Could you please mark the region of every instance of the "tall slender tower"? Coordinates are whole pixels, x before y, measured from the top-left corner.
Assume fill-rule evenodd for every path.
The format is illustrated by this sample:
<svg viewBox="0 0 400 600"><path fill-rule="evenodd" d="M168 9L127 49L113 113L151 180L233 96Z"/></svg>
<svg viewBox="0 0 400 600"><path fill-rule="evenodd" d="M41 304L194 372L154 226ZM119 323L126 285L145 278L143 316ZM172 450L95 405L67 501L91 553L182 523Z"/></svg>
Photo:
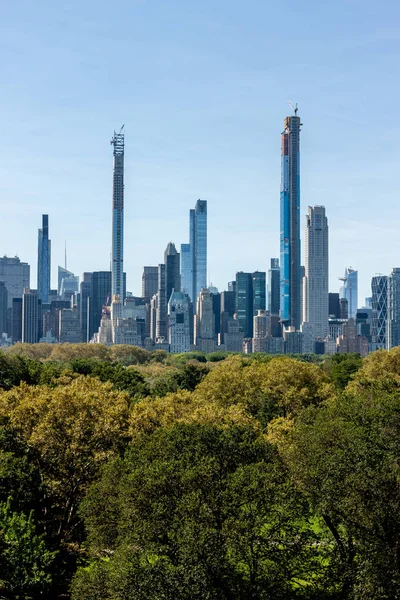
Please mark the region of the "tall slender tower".
<svg viewBox="0 0 400 600"><path fill-rule="evenodd" d="M114 132L113 138L110 143L114 146L113 189L113 218L112 241L112 296L118 295L123 302L123 234L124 230L123 226L124 214L124 142L123 125L119 133Z"/></svg>
<svg viewBox="0 0 400 600"><path fill-rule="evenodd" d="M284 129L281 140L281 182L280 205L280 256L281 260L280 289L280 320L287 326L292 326L299 331L301 316L301 303L300 294L301 290L300 255L300 132L301 124L300 119L297 115L297 104L293 116L286 117L284 121Z"/></svg>
<svg viewBox="0 0 400 600"><path fill-rule="evenodd" d="M42 228L38 230L38 256L37 279L37 283L38 299L47 304L51 285L50 284L51 262L51 242L49 239L49 228L48 215L44 214L42 216Z"/></svg>
<svg viewBox="0 0 400 600"><path fill-rule="evenodd" d="M328 258L328 223L324 206L309 207L306 218L305 241L305 275L303 280L304 286L303 298L304 306L303 315L304 321L310 323L314 340L323 340L329 335L329 293L328 270L329 263Z"/></svg>

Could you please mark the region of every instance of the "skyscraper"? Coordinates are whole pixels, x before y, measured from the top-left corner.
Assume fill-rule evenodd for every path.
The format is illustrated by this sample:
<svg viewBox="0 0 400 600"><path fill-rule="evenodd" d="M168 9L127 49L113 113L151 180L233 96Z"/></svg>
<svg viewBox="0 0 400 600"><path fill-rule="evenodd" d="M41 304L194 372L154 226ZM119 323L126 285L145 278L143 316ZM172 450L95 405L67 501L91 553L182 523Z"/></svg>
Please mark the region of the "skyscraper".
<svg viewBox="0 0 400 600"><path fill-rule="evenodd" d="M168 341L170 345L170 352L175 353L188 352L190 349L190 320L189 301L188 296L178 291L173 291L168 304Z"/></svg>
<svg viewBox="0 0 400 600"><path fill-rule="evenodd" d="M236 275L236 309L237 319L244 337L249 338L253 338L253 319L254 315L253 304L253 281L251 273L239 272Z"/></svg>
<svg viewBox="0 0 400 600"><path fill-rule="evenodd" d="M303 280L304 291L303 296L304 307L303 314L304 322L311 324L314 340L323 340L329 335L329 311L328 250L328 223L324 206L309 207L306 219L305 242L305 276Z"/></svg>
<svg viewBox="0 0 400 600"><path fill-rule="evenodd" d="M93 272L91 275L89 304L89 339L91 339L94 333L98 332L102 316L103 306L111 304L111 271L101 271L99 272Z"/></svg>
<svg viewBox="0 0 400 600"><path fill-rule="evenodd" d="M195 295L192 301L195 301L202 288L206 288L207 284L207 201L199 199L196 203L195 210L195 234L193 254L194 265L193 269L194 273L195 291Z"/></svg>
<svg viewBox="0 0 400 600"><path fill-rule="evenodd" d="M301 264L300 259L300 132L301 124L300 119L297 115L297 105L294 116L287 117L284 121L284 129L281 140L281 182L280 207L280 319L287 326L292 326L299 331L301 318L300 291L301 280L300 268Z"/></svg>
<svg viewBox="0 0 400 600"><path fill-rule="evenodd" d="M174 243L169 242L166 249L164 254L165 274L166 302L167 305L174 289L177 293L181 290L180 277L180 255L177 251Z"/></svg>
<svg viewBox="0 0 400 600"><path fill-rule="evenodd" d="M27 263L21 262L18 257L10 258L6 256L0 258L0 281L3 281L7 289L8 295L8 308L12 308L12 303L14 298L21 298L24 289L29 287L30 283L30 267Z"/></svg>
<svg viewBox="0 0 400 600"><path fill-rule="evenodd" d="M158 264L158 281L157 302L156 325L156 339L167 338L167 310L166 291L166 287L165 264Z"/></svg>
<svg viewBox="0 0 400 600"><path fill-rule="evenodd" d="M0 337L3 333L7 333L11 334L11 331L8 331L8 327L7 323L8 319L8 292L4 282L0 281Z"/></svg>
<svg viewBox="0 0 400 600"><path fill-rule="evenodd" d="M111 143L114 147L113 156L114 154L113 183L113 208L112 231L112 296L118 295L123 302L123 293L123 255L124 213L124 135L122 132L123 126L118 134L114 130L114 134Z"/></svg>
<svg viewBox="0 0 400 600"><path fill-rule="evenodd" d="M212 296L207 288L202 288L199 294L197 301L194 332L194 343L198 350L208 353L216 351L217 345L214 327L215 321L214 317Z"/></svg>
<svg viewBox="0 0 400 600"><path fill-rule="evenodd" d="M27 288L23 291L22 300L22 343L37 343L39 339L39 334L40 312L39 301L37 292L34 292Z"/></svg>
<svg viewBox="0 0 400 600"><path fill-rule="evenodd" d="M387 349L398 346L400 346L400 268L394 268L388 280L388 306L387 313L388 311L387 320Z"/></svg>
<svg viewBox="0 0 400 600"><path fill-rule="evenodd" d="M81 339L82 342L90 342L89 329L89 324L90 322L89 317L90 299L91 285L92 273L85 272L83 275L83 280L80 285L80 300L79 313L80 317Z"/></svg>
<svg viewBox="0 0 400 600"><path fill-rule="evenodd" d="M51 285L50 281L51 273L51 242L49 238L49 228L48 215L44 214L42 216L42 228L38 230L38 256L37 279L37 285L38 297L42 303L47 303L49 300L49 296Z"/></svg>
<svg viewBox="0 0 400 600"><path fill-rule="evenodd" d="M339 278L343 283L342 287L341 287L339 292L340 298L345 298L348 302L348 317L355 319L358 306L358 272L351 267L346 267L344 277Z"/></svg>
<svg viewBox="0 0 400 600"><path fill-rule="evenodd" d="M253 306L253 316L257 315L258 311L265 311L266 307L266 272L255 271L252 275Z"/></svg>
<svg viewBox="0 0 400 600"><path fill-rule="evenodd" d="M387 348L387 321L388 315L387 311L388 299L388 277L383 275L377 275L372 278L371 284L372 292L372 325L371 329L372 341L372 350L383 349Z"/></svg>
<svg viewBox="0 0 400 600"><path fill-rule="evenodd" d="M279 258L271 258L270 263L270 268L268 271L268 309L271 316L275 316L279 315L280 305L280 275Z"/></svg>
<svg viewBox="0 0 400 600"><path fill-rule="evenodd" d="M192 257L191 248L190 244L181 244L181 289L183 293L188 294L191 298L193 286L192 279L192 274L193 262Z"/></svg>
<svg viewBox="0 0 400 600"><path fill-rule="evenodd" d="M157 293L158 285L158 266L143 266L142 283L142 297L145 298L146 302L150 302L150 299Z"/></svg>

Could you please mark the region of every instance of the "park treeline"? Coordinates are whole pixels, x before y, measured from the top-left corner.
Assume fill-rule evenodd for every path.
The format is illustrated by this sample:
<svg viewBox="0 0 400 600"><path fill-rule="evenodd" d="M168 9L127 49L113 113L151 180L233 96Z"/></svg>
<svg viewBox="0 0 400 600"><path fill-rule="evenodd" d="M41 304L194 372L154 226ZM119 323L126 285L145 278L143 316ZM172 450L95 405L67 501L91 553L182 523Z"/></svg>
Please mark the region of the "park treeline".
<svg viewBox="0 0 400 600"><path fill-rule="evenodd" d="M143 600L400 600L400 349L375 352L362 360L358 355L310 356L229 355L225 353L172 355L127 346L43 345L17 345L0 354L0 599Z"/></svg>

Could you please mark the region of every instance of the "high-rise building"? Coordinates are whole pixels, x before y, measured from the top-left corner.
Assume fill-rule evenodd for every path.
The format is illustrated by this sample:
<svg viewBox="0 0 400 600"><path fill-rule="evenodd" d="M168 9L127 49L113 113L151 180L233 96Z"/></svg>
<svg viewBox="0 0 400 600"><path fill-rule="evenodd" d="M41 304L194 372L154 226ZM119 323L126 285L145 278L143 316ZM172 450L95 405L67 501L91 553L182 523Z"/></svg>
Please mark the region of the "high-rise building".
<svg viewBox="0 0 400 600"><path fill-rule="evenodd" d="M14 298L12 302L12 330L11 335L13 343L22 342L22 296L19 298Z"/></svg>
<svg viewBox="0 0 400 600"><path fill-rule="evenodd" d="M194 333L194 343L197 349L203 352L208 353L215 351L217 347L214 325L215 322L214 317L212 296L207 288L203 288L200 292L197 300Z"/></svg>
<svg viewBox="0 0 400 600"><path fill-rule="evenodd" d="M300 234L300 132L301 124L300 119L297 115L297 105L294 116L287 117L284 121L284 130L282 134L280 214L280 319L286 326L290 326L300 330L301 313Z"/></svg>
<svg viewBox="0 0 400 600"><path fill-rule="evenodd" d="M0 280L0 338L3 333L12 333L8 331L8 322L7 324L8 318L8 292L4 282Z"/></svg>
<svg viewBox="0 0 400 600"><path fill-rule="evenodd" d="M98 272L93 272L91 278L89 305L89 339L92 339L93 335L98 331L103 313L103 306L109 306L111 301L111 271L100 271Z"/></svg>
<svg viewBox="0 0 400 600"><path fill-rule="evenodd" d="M234 291L222 291L220 299L220 342L224 344L224 336L227 331L227 324L230 319L232 319L236 311L236 299Z"/></svg>
<svg viewBox="0 0 400 600"><path fill-rule="evenodd" d="M44 214L42 216L42 228L38 230L38 255L37 278L37 285L38 297L42 303L47 303L49 300L49 296L51 285L51 242L49 238L49 222L48 215Z"/></svg>
<svg viewBox="0 0 400 600"><path fill-rule="evenodd" d="M324 206L309 207L306 219L305 242L305 275L303 281L304 322L310 323L315 340L324 340L329 334L329 312L328 245L328 223Z"/></svg>
<svg viewBox="0 0 400 600"><path fill-rule="evenodd" d="M218 290L215 286L209 286L209 291L212 297L213 308L214 320L214 332L217 337L220 332L220 325L221 303L221 295Z"/></svg>
<svg viewBox="0 0 400 600"><path fill-rule="evenodd" d="M158 287L158 266L143 266L142 283L142 297L149 303L152 297L157 293Z"/></svg>
<svg viewBox="0 0 400 600"><path fill-rule="evenodd" d="M81 337L81 341L85 343L90 341L89 328L90 319L89 318L90 299L91 285L92 273L85 272L83 275L83 280L80 285L80 298L79 313L80 319Z"/></svg>
<svg viewBox="0 0 400 600"><path fill-rule="evenodd" d="M271 327L271 320L269 311L263 310L258 310L256 314L253 319L253 330L254 336L252 342L252 349L253 353L258 352L266 352L267 346L267 339L270 335Z"/></svg>
<svg viewBox="0 0 400 600"><path fill-rule="evenodd" d="M348 302L348 317L355 319L358 306L358 272L351 267L346 267L344 277L338 278L344 283L341 287L339 292L340 298L345 298Z"/></svg>
<svg viewBox="0 0 400 600"><path fill-rule="evenodd" d="M79 312L75 309L70 309L64 308L59 311L59 334L58 338L61 343L80 343L82 340L82 333L80 323Z"/></svg>
<svg viewBox="0 0 400 600"><path fill-rule="evenodd" d="M388 280L388 298L387 321L387 348L389 349L393 347L400 346L400 268L394 268Z"/></svg>
<svg viewBox="0 0 400 600"><path fill-rule="evenodd" d="M280 275L279 258L271 258L270 264L270 268L268 271L268 309L271 316L278 316L280 308Z"/></svg>
<svg viewBox="0 0 400 600"><path fill-rule="evenodd" d="M8 308L12 308L12 303L14 298L22 298L23 290L30 286L30 266L26 263L21 262L18 257L10 258L6 256L0 258L0 281L3 281L7 289L8 295Z"/></svg>
<svg viewBox="0 0 400 600"><path fill-rule="evenodd" d="M113 153L114 158L113 173L113 208L112 231L112 295L120 297L121 301L124 301L123 263L124 233L124 135L121 128L119 133L114 132L111 142L114 148Z"/></svg>
<svg viewBox="0 0 400 600"><path fill-rule="evenodd" d="M340 308L339 293L330 293L328 294L329 302L329 316L335 318L340 318Z"/></svg>
<svg viewBox="0 0 400 600"><path fill-rule="evenodd" d="M64 299L70 300L72 296L79 292L79 276L75 276L72 272L58 265L58 294Z"/></svg>
<svg viewBox="0 0 400 600"><path fill-rule="evenodd" d="M188 296L181 292L177 291L173 291L168 304L168 338L171 353L178 353L190 351L190 321L189 301Z"/></svg>
<svg viewBox="0 0 400 600"><path fill-rule="evenodd" d="M254 314L253 305L253 279L251 273L238 272L236 275L236 317L239 323L241 331L242 331L244 338L253 338L253 318Z"/></svg>
<svg viewBox="0 0 400 600"><path fill-rule="evenodd" d="M158 264L158 280L157 303L156 326L156 339L159 340L162 338L167 339L167 311L166 288L166 281L165 264Z"/></svg>
<svg viewBox="0 0 400 600"><path fill-rule="evenodd" d="M253 303L253 316L257 315L260 310L265 312L266 306L266 273L264 272L257 271L252 274L252 281Z"/></svg>
<svg viewBox="0 0 400 600"><path fill-rule="evenodd" d="M177 292L181 291L180 276L180 255L177 251L174 243L169 242L166 249L164 254L165 274L166 305L168 303L170 298L173 290Z"/></svg>
<svg viewBox="0 0 400 600"><path fill-rule="evenodd" d="M29 343L33 344L38 342L39 338L40 311L38 295L36 291L31 291L28 287L23 291L22 300L22 343Z"/></svg>
<svg viewBox="0 0 400 600"><path fill-rule="evenodd" d="M387 348L387 324L388 314L387 310L388 302L388 277L383 275L377 275L372 278L371 284L372 292L372 325L371 329L372 341L372 350L383 349Z"/></svg>
<svg viewBox="0 0 400 600"><path fill-rule="evenodd" d="M193 262L190 244L181 244L181 288L182 292L189 295L189 298L192 294L193 286L192 272L193 266Z"/></svg>

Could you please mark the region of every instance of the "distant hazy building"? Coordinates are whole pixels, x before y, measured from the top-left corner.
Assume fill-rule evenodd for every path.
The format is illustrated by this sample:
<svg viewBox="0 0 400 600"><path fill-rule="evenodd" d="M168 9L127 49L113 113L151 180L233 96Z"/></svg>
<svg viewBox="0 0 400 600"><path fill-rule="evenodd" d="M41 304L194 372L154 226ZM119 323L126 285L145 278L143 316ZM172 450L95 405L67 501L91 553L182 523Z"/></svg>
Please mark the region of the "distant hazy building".
<svg viewBox="0 0 400 600"><path fill-rule="evenodd" d="M188 296L183 293L175 290L171 295L168 305L168 340L171 353L180 353L190 351L190 320L189 301Z"/></svg>
<svg viewBox="0 0 400 600"><path fill-rule="evenodd" d="M387 348L389 349L393 347L400 346L400 268L394 268L388 280L388 297L387 320Z"/></svg>
<svg viewBox="0 0 400 600"><path fill-rule="evenodd" d="M253 319L253 328L252 351L253 353L258 352L267 352L267 339L270 335L271 327L271 319L269 311L263 310L259 310Z"/></svg>
<svg viewBox="0 0 400 600"><path fill-rule="evenodd" d="M173 290L178 292L181 290L180 275L180 255L177 251L174 243L169 242L166 249L164 254L165 274L166 303L168 304L170 298Z"/></svg>
<svg viewBox="0 0 400 600"><path fill-rule="evenodd" d="M348 314L349 318L355 318L358 306L358 272L351 267L346 267L344 277L340 278L343 283L339 293L340 297L347 299L348 303Z"/></svg>
<svg viewBox="0 0 400 600"><path fill-rule="evenodd" d="M113 296L119 296L122 303L125 297L123 265L124 243L124 135L121 128L119 133L114 132L111 142L113 146L113 173L112 222L112 263L111 267L112 275L112 284L111 288Z"/></svg>
<svg viewBox="0 0 400 600"><path fill-rule="evenodd" d="M18 257L10 258L6 256L0 258L0 281L3 281L7 289L8 295L8 308L12 309L12 302L14 298L21 298L24 289L30 287L30 266L26 263L21 262Z"/></svg>
<svg viewBox="0 0 400 600"><path fill-rule="evenodd" d="M193 260L192 255L191 248L190 244L186 243L187 244L181 244L181 289L183 293L188 294L191 298L193 291L193 279L192 275L193 267Z"/></svg>
<svg viewBox="0 0 400 600"><path fill-rule="evenodd" d="M100 271L91 273L89 306L89 339L91 339L95 332L98 332L101 321L103 310L103 306L109 306L111 301L111 271Z"/></svg>
<svg viewBox="0 0 400 600"><path fill-rule="evenodd" d="M328 255L328 223L324 206L309 207L306 218L305 241L305 275L303 281L303 320L311 325L315 340L324 340L329 332L328 320L329 316L328 273L329 266Z"/></svg>
<svg viewBox="0 0 400 600"><path fill-rule="evenodd" d="M142 297L146 299L146 302L150 302L151 298L157 293L158 287L158 266L143 266L142 283Z"/></svg>
<svg viewBox="0 0 400 600"><path fill-rule="evenodd" d="M22 342L22 295L21 298L14 298L12 302L12 328L11 335L13 343Z"/></svg>
<svg viewBox="0 0 400 600"><path fill-rule="evenodd" d="M311 323L303 322L301 326L301 332L303 336L302 349L303 347L303 353L309 354L310 353L315 353L316 340L313 326Z"/></svg>
<svg viewBox="0 0 400 600"><path fill-rule="evenodd" d="M260 310L265 311L266 309L266 273L264 272L257 271L252 274L252 282L253 304L253 316L255 316Z"/></svg>
<svg viewBox="0 0 400 600"><path fill-rule="evenodd" d="M284 339L284 352L287 354L303 354L303 335L300 331L296 331L295 327L285 328L283 337Z"/></svg>
<svg viewBox="0 0 400 600"><path fill-rule="evenodd" d="M29 343L33 344L38 342L39 338L39 326L40 322L39 301L37 292L31 291L28 287L23 291L22 300L22 343Z"/></svg>
<svg viewBox="0 0 400 600"><path fill-rule="evenodd" d="M12 333L8 331L8 294L7 289L4 282L0 280L0 338L3 333Z"/></svg>
<svg viewBox="0 0 400 600"><path fill-rule="evenodd" d="M59 315L59 343L81 343L82 339L82 334L81 330L79 314L78 310L74 309L67 309L65 308L60 310Z"/></svg>
<svg viewBox="0 0 400 600"><path fill-rule="evenodd" d="M207 287L207 201L199 199L196 203L195 208L190 210L189 217L189 244L181 244L182 259L181 274L183 291L188 294L191 301L195 304L201 289Z"/></svg>
<svg viewBox="0 0 400 600"><path fill-rule="evenodd" d="M281 182L280 205L280 305L280 318L284 325L294 327L297 332L300 328L301 311L300 232L300 133L301 123L296 107L294 116L290 116L284 119L284 128L281 139Z"/></svg>
<svg viewBox="0 0 400 600"><path fill-rule="evenodd" d="M64 299L69 299L75 294L79 292L79 276L75 276L73 273L62 267L58 265L58 275L59 291L59 295Z"/></svg>
<svg viewBox="0 0 400 600"><path fill-rule="evenodd" d="M214 318L212 296L207 288L203 288L200 292L197 300L194 333L194 344L198 350L207 353L215 351L217 347L217 343L214 326L215 321Z"/></svg>
<svg viewBox="0 0 400 600"><path fill-rule="evenodd" d="M230 318L226 322L226 330L224 334L224 342L223 347L229 352L243 352L243 333L241 332L239 323L236 319Z"/></svg>
<svg viewBox="0 0 400 600"><path fill-rule="evenodd" d="M378 275L373 277L371 282L372 292L372 327L371 331L372 339L372 350L383 349L387 348L387 339L388 299L388 277L383 275Z"/></svg>
<svg viewBox="0 0 400 600"><path fill-rule="evenodd" d="M236 317L239 323L241 331L242 331L244 338L253 338L253 288L252 273L238 272L236 275Z"/></svg>
<svg viewBox="0 0 400 600"><path fill-rule="evenodd" d="M42 216L42 228L38 230L38 253L37 276L37 284L38 298L43 303L47 303L49 300L49 296L51 285L50 276L51 278L51 242L49 238L49 222L48 215L44 214Z"/></svg>
<svg viewBox="0 0 400 600"><path fill-rule="evenodd" d="M90 306L90 298L92 277L92 273L85 272L83 275L83 280L80 285L80 295L79 314L80 318L81 338L81 342L89 342L91 338L90 333L90 326L89 328L90 320L89 312Z"/></svg>
<svg viewBox="0 0 400 600"><path fill-rule="evenodd" d="M337 340L337 351L340 353L359 353L364 357L368 352L368 340L364 337L357 334L357 329L355 319L350 318L343 324L342 333Z"/></svg>
<svg viewBox="0 0 400 600"><path fill-rule="evenodd" d="M268 309L272 317L273 316L278 316L280 308L280 275L279 258L271 258L270 264L270 268L268 271Z"/></svg>
<svg viewBox="0 0 400 600"><path fill-rule="evenodd" d="M166 277L165 264L158 264L158 280L157 303L156 330L156 339L167 339L167 309L166 286Z"/></svg>
<svg viewBox="0 0 400 600"><path fill-rule="evenodd" d="M340 308L339 293L330 293L328 294L329 302L329 317L340 318Z"/></svg>

